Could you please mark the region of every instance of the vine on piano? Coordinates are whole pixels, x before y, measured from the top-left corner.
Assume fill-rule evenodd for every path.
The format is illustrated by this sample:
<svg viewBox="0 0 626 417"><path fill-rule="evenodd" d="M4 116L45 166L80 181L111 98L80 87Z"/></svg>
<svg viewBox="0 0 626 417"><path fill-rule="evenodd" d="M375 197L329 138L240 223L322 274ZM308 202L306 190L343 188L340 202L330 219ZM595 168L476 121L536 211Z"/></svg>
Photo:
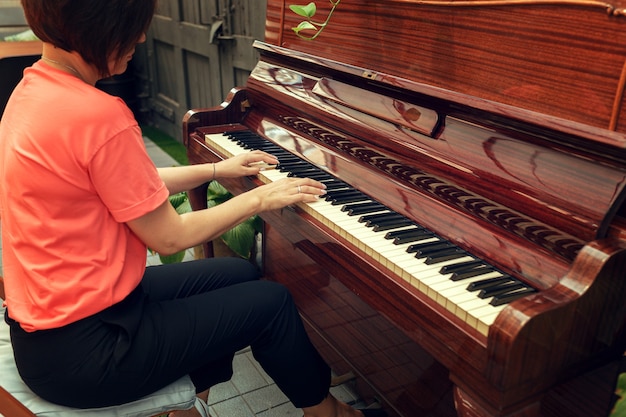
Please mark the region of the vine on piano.
<svg viewBox="0 0 626 417"><path fill-rule="evenodd" d="M330 0L331 5L332 7L325 21L323 22L319 22L312 20L318 10L314 1L306 5L290 5L289 8L298 15L306 19L298 24L298 26L292 28L296 35L301 38L307 40L312 40L319 36L324 29L328 24L333 13L341 0ZM301 31L313 31L313 35L309 36L302 34Z"/></svg>

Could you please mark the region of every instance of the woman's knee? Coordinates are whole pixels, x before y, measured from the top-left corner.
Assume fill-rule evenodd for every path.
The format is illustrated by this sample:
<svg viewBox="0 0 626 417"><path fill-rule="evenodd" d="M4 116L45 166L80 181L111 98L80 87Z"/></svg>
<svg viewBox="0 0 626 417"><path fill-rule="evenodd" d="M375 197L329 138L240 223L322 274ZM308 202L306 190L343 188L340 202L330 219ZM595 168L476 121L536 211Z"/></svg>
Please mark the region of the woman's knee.
<svg viewBox="0 0 626 417"><path fill-rule="evenodd" d="M295 315L299 317L299 314L292 295L286 286L272 281L261 280L252 284L254 293L257 294L254 297L258 302L257 306L274 315L278 314L281 315Z"/></svg>
<svg viewBox="0 0 626 417"><path fill-rule="evenodd" d="M223 264L221 268L233 278L241 282L254 281L260 279L260 274L258 268L250 262L242 258L228 257L223 258L219 258Z"/></svg>
<svg viewBox="0 0 626 417"><path fill-rule="evenodd" d="M232 257L222 257L220 258L211 258L195 261L195 266L199 276L209 277L215 282L222 283L217 286L225 286L257 280L261 277L257 267L245 259Z"/></svg>

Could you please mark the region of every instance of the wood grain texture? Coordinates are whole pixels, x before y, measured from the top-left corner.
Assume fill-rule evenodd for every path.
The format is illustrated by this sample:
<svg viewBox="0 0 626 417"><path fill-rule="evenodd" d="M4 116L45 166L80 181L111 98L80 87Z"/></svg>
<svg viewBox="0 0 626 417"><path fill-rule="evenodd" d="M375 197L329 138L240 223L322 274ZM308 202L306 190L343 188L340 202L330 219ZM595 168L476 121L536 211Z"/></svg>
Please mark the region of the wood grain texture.
<svg viewBox="0 0 626 417"><path fill-rule="evenodd" d="M610 16L604 8L572 4L509 4L487 7L484 2L465 2L468 6L454 6L430 5L415 1L381 0L367 1L343 0L325 31L314 42L298 39L290 28L297 26L300 17L284 8L284 0L270 0L268 4L266 42L369 69L380 78L387 74L461 93L603 128L608 128L626 55L626 19L622 16ZM318 21L328 13L328 2L318 2ZM623 111L619 110L617 130L622 131L626 129ZM618 95L619 106L623 105L623 97Z"/></svg>

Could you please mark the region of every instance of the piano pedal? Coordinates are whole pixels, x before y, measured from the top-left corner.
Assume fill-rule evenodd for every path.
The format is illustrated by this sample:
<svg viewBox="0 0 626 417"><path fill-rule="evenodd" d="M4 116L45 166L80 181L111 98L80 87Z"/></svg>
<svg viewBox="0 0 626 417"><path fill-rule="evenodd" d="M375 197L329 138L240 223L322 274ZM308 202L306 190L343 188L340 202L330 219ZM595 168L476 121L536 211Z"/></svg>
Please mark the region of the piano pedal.
<svg viewBox="0 0 626 417"><path fill-rule="evenodd" d="M353 380L356 378L354 374L350 371L342 375L334 376L331 379L331 387L335 387L341 385L345 383Z"/></svg>

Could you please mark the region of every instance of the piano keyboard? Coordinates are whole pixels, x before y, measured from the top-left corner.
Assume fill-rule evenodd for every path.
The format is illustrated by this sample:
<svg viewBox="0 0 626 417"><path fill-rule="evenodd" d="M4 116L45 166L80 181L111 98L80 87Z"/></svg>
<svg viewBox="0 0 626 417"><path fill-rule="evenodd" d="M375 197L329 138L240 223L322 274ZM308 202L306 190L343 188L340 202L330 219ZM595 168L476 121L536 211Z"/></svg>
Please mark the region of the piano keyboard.
<svg viewBox="0 0 626 417"><path fill-rule="evenodd" d="M310 177L326 184L328 194L316 202L299 204L302 209L366 254L379 262L470 326L486 336L490 326L507 303L537 290L508 275L400 214L394 212L372 198L326 172L275 144L249 131L205 135L205 142L213 149L228 157L255 149L260 149L278 157L279 163L276 169L261 171L257 177L266 184L288 176Z"/></svg>

